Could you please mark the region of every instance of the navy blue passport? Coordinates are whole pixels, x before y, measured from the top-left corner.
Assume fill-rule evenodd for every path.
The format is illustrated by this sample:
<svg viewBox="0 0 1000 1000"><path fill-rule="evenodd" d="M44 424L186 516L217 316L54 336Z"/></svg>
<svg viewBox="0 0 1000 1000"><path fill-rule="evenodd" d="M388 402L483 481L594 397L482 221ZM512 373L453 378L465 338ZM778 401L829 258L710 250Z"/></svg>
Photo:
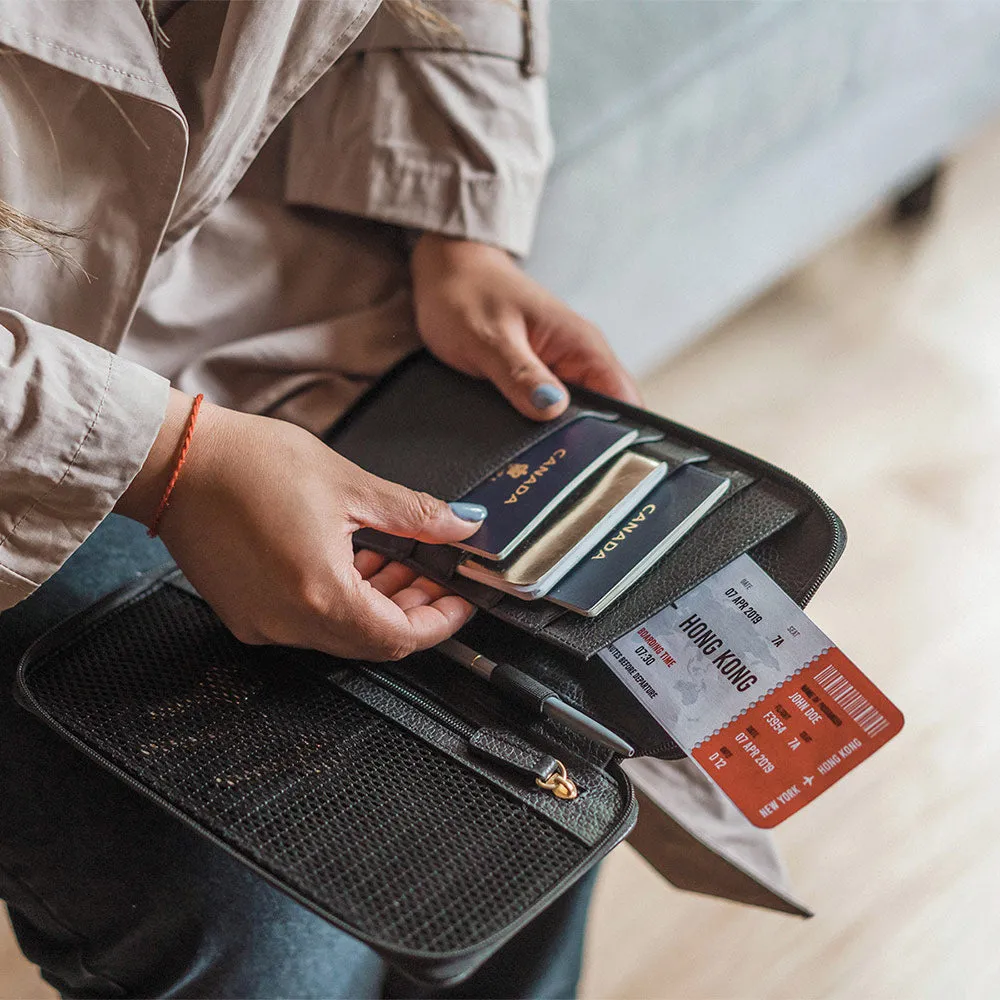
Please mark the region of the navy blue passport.
<svg viewBox="0 0 1000 1000"><path fill-rule="evenodd" d="M729 479L694 465L687 465L659 484L572 570L548 592L546 599L585 616L597 616L644 574L702 518L728 490Z"/></svg>
<svg viewBox="0 0 1000 1000"><path fill-rule="evenodd" d="M592 416L581 416L553 432L523 452L488 479L464 495L461 500L485 505L489 514L482 527L469 538L455 545L491 560L501 560L507 557L550 512L593 472L630 445L638 436L638 431L626 425Z"/></svg>

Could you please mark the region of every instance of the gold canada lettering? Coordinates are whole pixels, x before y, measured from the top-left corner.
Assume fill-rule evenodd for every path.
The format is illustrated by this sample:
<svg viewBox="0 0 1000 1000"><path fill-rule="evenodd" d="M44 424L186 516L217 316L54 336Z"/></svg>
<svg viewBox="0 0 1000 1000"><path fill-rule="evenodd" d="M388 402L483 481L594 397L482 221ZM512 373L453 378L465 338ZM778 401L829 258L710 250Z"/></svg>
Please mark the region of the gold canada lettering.
<svg viewBox="0 0 1000 1000"><path fill-rule="evenodd" d="M566 450L560 447L525 479L516 488L504 502L505 505L516 503L521 496L525 495L536 482L548 471L555 466L560 459L566 456Z"/></svg>
<svg viewBox="0 0 1000 1000"><path fill-rule="evenodd" d="M656 510L656 504L646 504L638 514L621 527L617 533L609 538L594 555L589 558L593 559L603 559L621 543L632 532Z"/></svg>

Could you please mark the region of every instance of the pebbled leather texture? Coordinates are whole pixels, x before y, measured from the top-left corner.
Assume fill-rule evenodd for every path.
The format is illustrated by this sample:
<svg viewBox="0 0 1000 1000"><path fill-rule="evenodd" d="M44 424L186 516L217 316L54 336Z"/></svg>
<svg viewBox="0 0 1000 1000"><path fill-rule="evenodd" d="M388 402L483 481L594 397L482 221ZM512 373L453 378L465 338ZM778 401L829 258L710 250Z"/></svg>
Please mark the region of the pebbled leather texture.
<svg viewBox="0 0 1000 1000"><path fill-rule="evenodd" d="M660 438L652 442L639 445L634 449L643 454L658 460L667 462L669 475L686 464L702 462L710 457L708 452L701 448L694 447L663 437L662 432L656 432L644 427L643 431L661 434Z"/></svg>
<svg viewBox="0 0 1000 1000"><path fill-rule="evenodd" d="M534 778L544 781L556 771L559 763L555 757L540 751L526 742L494 729L481 728L469 739L469 746L471 750L490 759L500 761Z"/></svg>
<svg viewBox="0 0 1000 1000"><path fill-rule="evenodd" d="M779 531L752 549L752 556L787 593L801 605L805 605L815 587L813 568L830 558L829 526L819 510L812 508L785 529ZM841 524L840 529L843 536L842 546L846 541L846 530ZM830 562L836 561L836 553Z"/></svg>
<svg viewBox="0 0 1000 1000"><path fill-rule="evenodd" d="M421 352L402 362L357 403L323 438L332 448L374 474L449 501L456 500L521 451L579 415L574 405L557 419L543 424L520 415L490 384L455 372Z"/></svg>
<svg viewBox="0 0 1000 1000"><path fill-rule="evenodd" d="M533 713L542 714L544 703L551 693L547 687L531 675L519 670L509 663L502 661L494 668L490 681L496 688Z"/></svg>
<svg viewBox="0 0 1000 1000"><path fill-rule="evenodd" d="M623 634L637 627L653 613L680 597L718 569L790 523L802 512L801 500L775 483L759 482L748 487L727 501L684 539L651 571L621 596L613 606L595 619L566 613L544 628L540 635L558 645L583 657L589 657Z"/></svg>

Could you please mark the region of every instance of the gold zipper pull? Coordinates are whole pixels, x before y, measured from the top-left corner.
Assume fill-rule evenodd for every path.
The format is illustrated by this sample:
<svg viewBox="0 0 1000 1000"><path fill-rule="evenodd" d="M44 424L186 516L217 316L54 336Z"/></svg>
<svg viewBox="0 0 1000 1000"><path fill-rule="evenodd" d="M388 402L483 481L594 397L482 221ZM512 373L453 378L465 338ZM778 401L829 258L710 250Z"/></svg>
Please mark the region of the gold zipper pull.
<svg viewBox="0 0 1000 1000"><path fill-rule="evenodd" d="M579 792L576 784L568 775L566 767L562 762L556 760L556 769L545 779L535 778L538 787L552 792L555 797L564 800L572 800L578 797Z"/></svg>

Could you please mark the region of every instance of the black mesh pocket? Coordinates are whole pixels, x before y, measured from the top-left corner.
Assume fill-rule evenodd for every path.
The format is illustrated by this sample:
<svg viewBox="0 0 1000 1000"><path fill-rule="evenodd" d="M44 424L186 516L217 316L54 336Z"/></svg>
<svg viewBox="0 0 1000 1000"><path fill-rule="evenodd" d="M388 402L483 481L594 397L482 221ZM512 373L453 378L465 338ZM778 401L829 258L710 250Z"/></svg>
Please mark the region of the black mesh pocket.
<svg viewBox="0 0 1000 1000"><path fill-rule="evenodd" d="M32 708L100 761L312 908L428 982L467 973L627 832L634 809L626 787L606 841L592 850L515 797L333 685L322 683L312 669L297 669L267 648L240 645L202 602L177 589L160 584L60 627L27 654L20 675L21 693Z"/></svg>

